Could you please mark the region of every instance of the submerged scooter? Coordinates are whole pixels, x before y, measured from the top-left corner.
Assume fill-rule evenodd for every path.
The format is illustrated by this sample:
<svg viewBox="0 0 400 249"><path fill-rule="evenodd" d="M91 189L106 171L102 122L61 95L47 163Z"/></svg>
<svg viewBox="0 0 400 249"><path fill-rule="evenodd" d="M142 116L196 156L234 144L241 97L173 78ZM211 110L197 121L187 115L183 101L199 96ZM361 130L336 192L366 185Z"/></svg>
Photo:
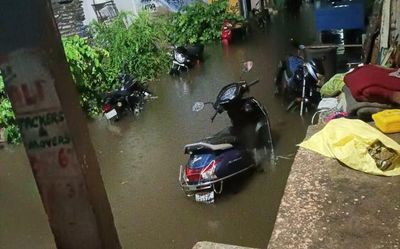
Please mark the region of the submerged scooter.
<svg viewBox="0 0 400 249"><path fill-rule="evenodd" d="M197 63L203 61L203 57L204 45L202 44L194 44L196 45L180 46L177 47L175 45L171 54L172 56L172 63L169 75L179 75L182 71L187 71L191 68Z"/></svg>
<svg viewBox="0 0 400 249"><path fill-rule="evenodd" d="M254 97L244 97L244 94L254 85L260 81L258 80L248 83L243 80L238 82L229 84L221 89L216 99L215 103L209 102L205 103L201 102L197 102L193 107L193 111L199 111L203 109L205 104L211 104L215 111L211 119L212 122L217 115L226 111L233 125L212 136L195 143L185 145L184 150L189 156L188 164L180 167L179 182L187 196L194 196L196 201L206 203L214 203L214 193L220 194L223 189L223 182L228 179L234 176L257 166L261 167L262 159L269 153L272 161L274 161L274 153L269 118L266 110ZM250 61L245 63L242 72L248 72L254 64Z"/></svg>

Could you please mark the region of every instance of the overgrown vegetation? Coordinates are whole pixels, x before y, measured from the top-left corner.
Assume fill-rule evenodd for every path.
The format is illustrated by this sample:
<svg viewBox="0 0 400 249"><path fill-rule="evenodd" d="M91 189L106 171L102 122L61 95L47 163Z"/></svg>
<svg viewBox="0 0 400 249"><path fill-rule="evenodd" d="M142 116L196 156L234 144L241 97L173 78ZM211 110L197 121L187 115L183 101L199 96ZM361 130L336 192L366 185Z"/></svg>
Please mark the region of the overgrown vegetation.
<svg viewBox="0 0 400 249"><path fill-rule="evenodd" d="M81 106L88 116L93 117L99 114L103 94L115 88L119 73L127 73L133 75L141 81L155 79L161 72L166 72L170 64L170 58L167 52L169 44L179 45L199 43L205 43L219 39L222 24L225 19L238 21L242 18L228 10L228 0L218 0L206 5L203 1L199 0L189 5L184 7L178 12L167 16L154 18L147 12L141 12L137 17L127 13L120 13L118 17L110 23L106 24L94 22L91 26L92 39L88 43L88 40L75 36L63 39L64 49L71 72L79 93ZM5 128L5 137L8 142L15 143L20 142L20 134L16 124L16 119L4 90L4 84L0 75L0 128Z"/></svg>
<svg viewBox="0 0 400 249"><path fill-rule="evenodd" d="M0 75L0 129L4 127L4 136L6 141L10 143L16 143L20 142L21 137L17 126L16 125L16 121L14 113L11 107L11 104L5 93L4 87L4 83L2 78Z"/></svg>
<svg viewBox="0 0 400 249"><path fill-rule="evenodd" d="M106 72L107 68L102 66L101 62L107 58L109 54L106 50L89 46L86 39L75 36L64 38L63 41L64 49L69 66L75 83L80 96L80 103L84 111L91 117L93 117L99 114L101 105L102 95L113 88L113 81L109 81L110 77L108 77Z"/></svg>
<svg viewBox="0 0 400 249"><path fill-rule="evenodd" d="M160 72L166 72L169 65L169 56L167 52L165 28L166 23L163 22L163 19L153 19L148 12L142 12L136 17L131 14L125 13L121 13L111 24L107 24L95 22L91 26L91 31L94 37L93 41L96 46L106 49L111 55L103 61L103 65L108 71L110 76L109 80L114 81L116 76L122 71L134 75L137 79L144 80L154 79Z"/></svg>
<svg viewBox="0 0 400 249"><path fill-rule="evenodd" d="M228 1L224 0L217 0L210 4L207 4L200 0L198 0L186 6L185 6L178 12L172 15L170 19L169 32L169 38L172 43L181 45L186 44L205 43L219 39L222 25L224 20L241 21L244 19L231 11L229 11L228 5Z"/></svg>

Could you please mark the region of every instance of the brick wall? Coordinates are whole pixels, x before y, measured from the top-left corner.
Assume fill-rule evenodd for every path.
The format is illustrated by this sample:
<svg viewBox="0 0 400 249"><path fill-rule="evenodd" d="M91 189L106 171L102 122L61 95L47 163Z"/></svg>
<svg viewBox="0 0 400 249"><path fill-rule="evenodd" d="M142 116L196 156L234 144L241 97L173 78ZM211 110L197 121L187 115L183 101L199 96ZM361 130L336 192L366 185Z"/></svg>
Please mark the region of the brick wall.
<svg viewBox="0 0 400 249"><path fill-rule="evenodd" d="M83 22L85 18L82 5L82 0L73 0L69 3L65 3L61 4L61 0L52 0L52 5L55 18L60 32L62 36L68 36L76 34L82 34L84 27ZM62 1L66 2L65 0Z"/></svg>

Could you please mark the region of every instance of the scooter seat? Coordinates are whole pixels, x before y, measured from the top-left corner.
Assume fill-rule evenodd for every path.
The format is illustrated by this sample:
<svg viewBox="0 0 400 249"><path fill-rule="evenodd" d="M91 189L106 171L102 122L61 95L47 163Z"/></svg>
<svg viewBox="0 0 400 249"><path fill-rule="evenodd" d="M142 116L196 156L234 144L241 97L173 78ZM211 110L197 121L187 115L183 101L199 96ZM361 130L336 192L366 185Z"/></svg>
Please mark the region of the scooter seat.
<svg viewBox="0 0 400 249"><path fill-rule="evenodd" d="M185 148L185 153L189 153L191 151L201 150L204 149L208 149L213 151L224 150L232 148L234 146L231 144L218 144L216 145L203 142L199 142L197 143L196 143L185 145L184 150Z"/></svg>
<svg viewBox="0 0 400 249"><path fill-rule="evenodd" d="M234 144L238 143L238 138L231 133L231 128L227 128L215 134L214 136L208 137L196 143L186 145L185 148L185 153L191 151L203 149L218 150L224 150L232 148Z"/></svg>

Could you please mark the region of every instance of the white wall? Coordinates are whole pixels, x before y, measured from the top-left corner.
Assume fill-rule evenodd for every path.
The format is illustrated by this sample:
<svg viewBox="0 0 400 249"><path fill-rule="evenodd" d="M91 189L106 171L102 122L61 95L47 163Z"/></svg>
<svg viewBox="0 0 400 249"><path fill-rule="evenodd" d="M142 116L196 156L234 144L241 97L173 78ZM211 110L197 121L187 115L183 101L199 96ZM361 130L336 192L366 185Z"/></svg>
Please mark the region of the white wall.
<svg viewBox="0 0 400 249"><path fill-rule="evenodd" d="M85 25L89 24L92 20L97 20L96 17L95 13L92 6L90 5L94 2L91 0L83 0L83 4L82 5L84 10L84 14L85 18L84 23Z"/></svg>
<svg viewBox="0 0 400 249"><path fill-rule="evenodd" d="M133 12L135 15L141 9L146 6L154 6L156 10L155 11L166 9L168 11L176 11L178 7L170 2L166 0L113 0L118 10L118 11L122 11ZM92 6L93 2L98 3L105 2L109 0L82 0L83 4L85 19L84 23L85 25L89 24L92 20L97 20L95 13ZM183 0L183 4L187 4L193 0ZM257 0L250 0L253 1L259 1ZM206 2L209 0L203 0Z"/></svg>
<svg viewBox="0 0 400 249"><path fill-rule="evenodd" d="M96 15L92 6L93 2L98 3L106 2L108 0L83 0L83 6L85 17L84 25L85 23L85 25L89 24L92 20L97 20ZM137 8L138 8L136 4L137 2L140 3L140 0L114 0L114 2L119 12L120 11L127 11L132 12L136 14L137 12Z"/></svg>

